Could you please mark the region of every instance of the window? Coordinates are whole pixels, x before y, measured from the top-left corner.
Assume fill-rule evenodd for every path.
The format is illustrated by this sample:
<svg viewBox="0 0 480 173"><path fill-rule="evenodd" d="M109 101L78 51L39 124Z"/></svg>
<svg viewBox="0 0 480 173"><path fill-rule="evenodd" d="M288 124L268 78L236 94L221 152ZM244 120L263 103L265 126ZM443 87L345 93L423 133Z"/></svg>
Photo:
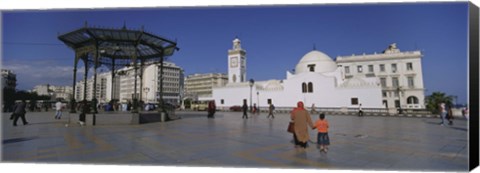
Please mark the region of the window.
<svg viewBox="0 0 480 173"><path fill-rule="evenodd" d="M224 99L221 99L221 103L223 106L224 102Z"/></svg>
<svg viewBox="0 0 480 173"><path fill-rule="evenodd" d="M383 97L387 97L387 92L386 91L382 91L382 95Z"/></svg>
<svg viewBox="0 0 480 173"><path fill-rule="evenodd" d="M315 72L315 64L310 64L306 66L308 67L310 72Z"/></svg>
<svg viewBox="0 0 480 173"><path fill-rule="evenodd" d="M397 65L395 64L391 64L392 72L395 73L397 72Z"/></svg>
<svg viewBox="0 0 480 173"><path fill-rule="evenodd" d="M351 104L354 105L358 105L358 98L351 98Z"/></svg>
<svg viewBox="0 0 480 173"><path fill-rule="evenodd" d="M350 73L350 71L349 66L345 66L344 69L345 67L345 73Z"/></svg>
<svg viewBox="0 0 480 173"><path fill-rule="evenodd" d="M398 87L399 85L398 77L392 77L392 83L393 87Z"/></svg>
<svg viewBox="0 0 480 173"><path fill-rule="evenodd" d="M307 86L305 82L303 83L302 84L302 93L306 93L307 91Z"/></svg>
<svg viewBox="0 0 480 173"><path fill-rule="evenodd" d="M394 97L399 97L399 92L397 91L394 92Z"/></svg>
<svg viewBox="0 0 480 173"><path fill-rule="evenodd" d="M368 65L368 72L374 73L372 72L374 72L374 68L373 65Z"/></svg>
<svg viewBox="0 0 480 173"><path fill-rule="evenodd" d="M272 103L272 99L267 99L267 104L271 104Z"/></svg>
<svg viewBox="0 0 480 173"><path fill-rule="evenodd" d="M409 71L413 70L413 64L410 62L406 64L407 70Z"/></svg>
<svg viewBox="0 0 480 173"><path fill-rule="evenodd" d="M419 101L417 100L419 99L414 96L411 96L407 98L407 104L418 104Z"/></svg>
<svg viewBox="0 0 480 173"><path fill-rule="evenodd" d="M313 93L313 85L310 81L308 84L308 91L309 93Z"/></svg>
<svg viewBox="0 0 480 173"><path fill-rule="evenodd" d="M357 69L358 73L362 73L363 69L362 66L357 66Z"/></svg>
<svg viewBox="0 0 480 173"><path fill-rule="evenodd" d="M379 65L380 69L381 72L385 72L385 65L383 64L381 64Z"/></svg>
<svg viewBox="0 0 480 173"><path fill-rule="evenodd" d="M380 78L380 82L382 87L387 87L387 83L386 85L387 81L386 83L386 78Z"/></svg>
<svg viewBox="0 0 480 173"><path fill-rule="evenodd" d="M414 86L414 77L408 77L408 87L413 88Z"/></svg>

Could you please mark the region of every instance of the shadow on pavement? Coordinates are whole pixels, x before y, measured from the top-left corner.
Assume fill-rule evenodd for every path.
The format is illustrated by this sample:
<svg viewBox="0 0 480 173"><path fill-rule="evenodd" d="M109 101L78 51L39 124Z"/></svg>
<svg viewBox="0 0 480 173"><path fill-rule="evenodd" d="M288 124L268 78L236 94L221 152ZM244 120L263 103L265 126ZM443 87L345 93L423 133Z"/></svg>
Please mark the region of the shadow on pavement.
<svg viewBox="0 0 480 173"><path fill-rule="evenodd" d="M15 143L20 142L31 140L38 138L36 137L28 137L24 138L16 138L3 140L2 143L3 144Z"/></svg>

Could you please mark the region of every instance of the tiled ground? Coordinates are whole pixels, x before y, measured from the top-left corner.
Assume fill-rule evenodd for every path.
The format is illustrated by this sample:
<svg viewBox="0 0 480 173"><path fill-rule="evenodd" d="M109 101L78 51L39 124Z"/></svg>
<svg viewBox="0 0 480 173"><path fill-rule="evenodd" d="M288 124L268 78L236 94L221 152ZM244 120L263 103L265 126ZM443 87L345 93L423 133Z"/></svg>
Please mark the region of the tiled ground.
<svg viewBox="0 0 480 173"><path fill-rule="evenodd" d="M454 126L438 126L439 119L429 118L386 117L327 115L331 127L329 133L332 144L328 153L320 153L312 143L305 153L297 151L291 142L293 136L286 132L289 114L277 114L275 119L267 119L266 114L254 115L247 120L242 120L240 112L218 112L215 119L206 119L205 113L185 112L176 112L184 117L179 120L162 123L154 123L139 125L105 125L81 127L75 124L65 127L67 113L61 121L53 119L53 112L27 113L27 119L31 124L24 127L19 120L19 126L13 127L8 114L2 114L2 158L2 162L116 164L194 166L291 168L385 170L448 171L468 171L467 121L456 119ZM312 141L316 141L316 132L312 130L310 134ZM311 117L316 120L318 116Z"/></svg>

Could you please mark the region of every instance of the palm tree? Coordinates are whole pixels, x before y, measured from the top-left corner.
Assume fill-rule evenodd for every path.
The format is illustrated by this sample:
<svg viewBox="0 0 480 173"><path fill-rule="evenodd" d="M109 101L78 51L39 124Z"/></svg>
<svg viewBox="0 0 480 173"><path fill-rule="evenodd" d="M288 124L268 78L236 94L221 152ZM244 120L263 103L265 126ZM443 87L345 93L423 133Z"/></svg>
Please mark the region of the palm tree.
<svg viewBox="0 0 480 173"><path fill-rule="evenodd" d="M439 112L439 104L443 102L444 103L449 107L451 107L453 104L452 99L453 101L453 96L448 96L444 93L440 92L433 92L431 95L427 96L425 100L426 104L426 109L435 114L438 114Z"/></svg>

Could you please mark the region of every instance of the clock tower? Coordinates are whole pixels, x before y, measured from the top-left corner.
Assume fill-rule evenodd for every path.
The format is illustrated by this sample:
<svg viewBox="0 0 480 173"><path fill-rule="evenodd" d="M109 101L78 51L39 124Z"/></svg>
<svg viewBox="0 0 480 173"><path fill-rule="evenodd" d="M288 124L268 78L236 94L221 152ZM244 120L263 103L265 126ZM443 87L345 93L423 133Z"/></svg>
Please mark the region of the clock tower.
<svg viewBox="0 0 480 173"><path fill-rule="evenodd" d="M235 38L233 41L233 48L229 50L228 51L228 82L231 83L240 83L245 82L247 81L246 76L246 51L241 48L241 43L239 39Z"/></svg>

